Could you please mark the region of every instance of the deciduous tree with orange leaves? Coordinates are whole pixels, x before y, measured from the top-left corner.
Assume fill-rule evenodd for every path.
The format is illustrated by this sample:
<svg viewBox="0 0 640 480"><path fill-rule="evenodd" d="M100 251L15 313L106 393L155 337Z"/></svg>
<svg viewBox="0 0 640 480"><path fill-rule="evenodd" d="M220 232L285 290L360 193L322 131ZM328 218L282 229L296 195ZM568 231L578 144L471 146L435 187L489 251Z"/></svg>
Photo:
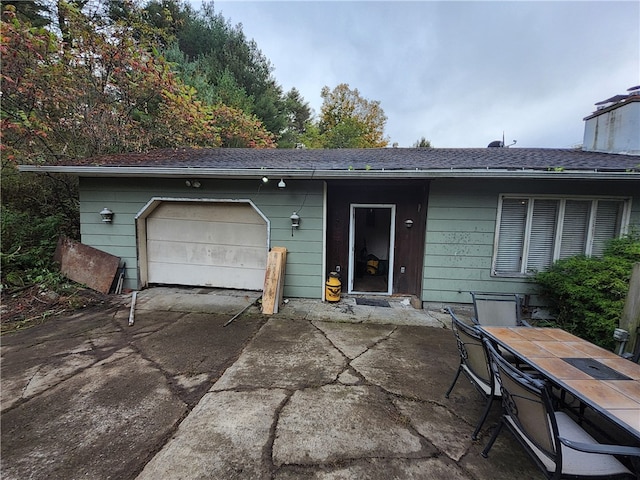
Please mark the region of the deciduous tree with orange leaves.
<svg viewBox="0 0 640 480"><path fill-rule="evenodd" d="M5 9L2 25L1 49L2 63L1 75L3 96L1 112L4 158L20 163L50 162L65 158L81 158L104 154L140 151L162 147L185 146L217 147L222 146L275 147L273 138L255 118L233 108L222 105L209 105L197 100L195 89L184 84L154 48L134 36L131 28L117 24L100 25L69 4L58 2L70 37L74 42L70 45L52 31L20 21L10 8Z"/></svg>
<svg viewBox="0 0 640 480"><path fill-rule="evenodd" d="M321 90L322 105L319 126L320 134L323 138L322 143L325 148L375 148L387 146L388 140L383 133L387 118L378 101L372 101L362 97L357 89L350 89L348 84L342 83L331 90L326 86Z"/></svg>

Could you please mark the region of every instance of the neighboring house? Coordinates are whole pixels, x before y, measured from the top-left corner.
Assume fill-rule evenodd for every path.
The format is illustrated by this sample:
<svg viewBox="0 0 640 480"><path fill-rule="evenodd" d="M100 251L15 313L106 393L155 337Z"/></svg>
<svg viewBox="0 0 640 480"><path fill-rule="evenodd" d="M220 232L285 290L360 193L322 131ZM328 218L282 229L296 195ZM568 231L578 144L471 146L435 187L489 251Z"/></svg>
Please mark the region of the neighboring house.
<svg viewBox="0 0 640 480"><path fill-rule="evenodd" d="M268 249L279 245L288 249L284 296L323 299L327 275L339 270L344 294L414 295L423 302L470 303L469 291L514 292L531 296L527 300L536 305L531 273L549 267L554 260L577 254L600 255L607 240L640 226L640 134L637 121L640 96L627 95L586 118L584 147L598 150L620 144L629 155L580 150L509 148L458 149L355 149L333 150L179 149L100 157L46 166L20 166L21 171L66 173L79 176L82 242L122 258L127 266L125 288L140 289L156 283L262 290ZM636 118L635 128L626 129L606 119ZM114 213L111 223L103 222L100 213L106 207ZM607 123L607 141L590 138L603 135ZM631 138L618 140L617 131Z"/></svg>

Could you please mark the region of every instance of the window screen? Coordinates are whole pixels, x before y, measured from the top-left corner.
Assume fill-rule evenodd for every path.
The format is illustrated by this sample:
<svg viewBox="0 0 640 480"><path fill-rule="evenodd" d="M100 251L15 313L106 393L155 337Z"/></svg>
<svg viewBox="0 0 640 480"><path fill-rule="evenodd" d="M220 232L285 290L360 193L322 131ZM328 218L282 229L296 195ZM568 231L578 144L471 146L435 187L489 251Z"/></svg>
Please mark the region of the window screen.
<svg viewBox="0 0 640 480"><path fill-rule="evenodd" d="M579 201L569 200L565 202L565 210L562 228L561 247L559 257L565 258L586 253L585 249L589 224L591 201Z"/></svg>
<svg viewBox="0 0 640 480"><path fill-rule="evenodd" d="M595 222L592 247L591 251L592 255L601 256L603 253L607 242L612 238L617 238L620 234L620 228L623 209L624 205L624 201L618 201L598 200L597 205L597 212Z"/></svg>
<svg viewBox="0 0 640 480"><path fill-rule="evenodd" d="M558 205L558 200L535 200L534 203L529 246L529 253L527 259L526 272L534 272L548 268L553 263L554 240L557 223Z"/></svg>
<svg viewBox="0 0 640 480"><path fill-rule="evenodd" d="M556 260L577 255L602 255L608 241L619 236L623 229L624 211L628 208L629 200L611 199L578 199L522 197L503 197L499 214L499 220L496 235L493 269L494 274L516 275L529 274L548 269Z"/></svg>
<svg viewBox="0 0 640 480"><path fill-rule="evenodd" d="M505 199L502 204L502 213L499 226L500 232L504 232L498 237L498 251L495 264L495 270L498 272L513 272L521 270L521 263L523 251L528 203L528 199Z"/></svg>

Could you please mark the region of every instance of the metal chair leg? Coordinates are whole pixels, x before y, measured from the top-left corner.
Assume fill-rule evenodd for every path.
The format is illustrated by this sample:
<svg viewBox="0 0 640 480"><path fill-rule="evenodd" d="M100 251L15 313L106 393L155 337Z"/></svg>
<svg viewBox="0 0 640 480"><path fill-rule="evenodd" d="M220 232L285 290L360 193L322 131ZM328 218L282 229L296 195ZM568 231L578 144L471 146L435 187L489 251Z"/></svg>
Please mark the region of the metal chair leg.
<svg viewBox="0 0 640 480"><path fill-rule="evenodd" d="M485 409L471 437L473 441L477 440L477 436L483 425L490 411L493 402L494 396L489 396L488 399Z"/></svg>
<svg viewBox="0 0 640 480"><path fill-rule="evenodd" d="M502 419L501 420L496 427L489 441L481 453L482 457L487 458L488 458L488 452L489 452L502 429L504 425Z"/></svg>
<svg viewBox="0 0 640 480"><path fill-rule="evenodd" d="M445 394L445 398L449 398L449 396L455 385L458 379L460 374L462 371L462 365L460 365L458 370L451 385Z"/></svg>

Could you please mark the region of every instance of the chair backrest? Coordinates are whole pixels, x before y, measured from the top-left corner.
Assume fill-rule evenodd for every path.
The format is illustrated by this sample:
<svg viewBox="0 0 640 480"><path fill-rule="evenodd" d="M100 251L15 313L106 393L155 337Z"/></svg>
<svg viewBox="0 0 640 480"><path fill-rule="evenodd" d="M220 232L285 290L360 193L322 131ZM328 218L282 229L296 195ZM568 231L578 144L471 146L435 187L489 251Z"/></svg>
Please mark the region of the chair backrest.
<svg viewBox="0 0 640 480"><path fill-rule="evenodd" d="M472 326L465 323L458 318L450 308L447 309L452 319L452 330L455 336L460 357L462 363L466 365L473 375L483 382L488 387L493 391L494 382L490 367L488 354L482 340L480 333Z"/></svg>
<svg viewBox="0 0 640 480"><path fill-rule="evenodd" d="M484 343L490 358L490 363L499 384L505 416L510 423L515 434L520 436L523 444L528 444L528 449L533 445L554 463L557 469L561 469L562 463L561 450L558 439L558 429L549 391L543 381L531 377L519 370L501 356L488 339L484 338Z"/></svg>
<svg viewBox="0 0 640 480"><path fill-rule="evenodd" d="M520 297L515 294L487 293L471 292L475 314L474 321L480 325L491 326L499 326L508 327L529 325L521 319L521 306Z"/></svg>

